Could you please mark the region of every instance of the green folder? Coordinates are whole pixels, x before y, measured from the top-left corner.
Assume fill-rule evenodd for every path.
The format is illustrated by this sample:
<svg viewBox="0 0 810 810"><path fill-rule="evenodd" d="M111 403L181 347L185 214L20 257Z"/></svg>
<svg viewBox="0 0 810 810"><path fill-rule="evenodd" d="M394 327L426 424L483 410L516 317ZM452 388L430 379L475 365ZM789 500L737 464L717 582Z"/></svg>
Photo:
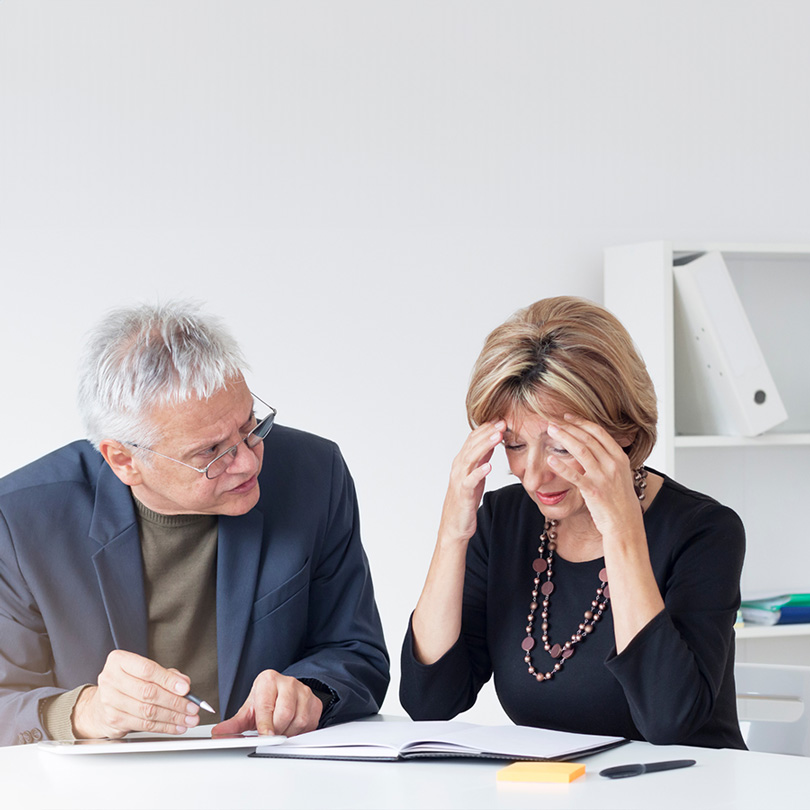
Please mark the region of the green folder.
<svg viewBox="0 0 810 810"><path fill-rule="evenodd" d="M748 622L766 625L810 622L810 593L796 593L751 600L743 600L741 604L741 611L743 620Z"/></svg>

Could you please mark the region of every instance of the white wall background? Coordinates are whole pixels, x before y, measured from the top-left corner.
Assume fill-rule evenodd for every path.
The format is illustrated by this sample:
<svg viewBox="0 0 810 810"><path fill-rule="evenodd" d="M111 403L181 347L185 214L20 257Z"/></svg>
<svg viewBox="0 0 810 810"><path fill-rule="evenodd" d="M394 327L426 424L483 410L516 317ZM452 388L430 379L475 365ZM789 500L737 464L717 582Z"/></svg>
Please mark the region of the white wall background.
<svg viewBox="0 0 810 810"><path fill-rule="evenodd" d="M810 6L802 1L719 0L551 2L450 0L391 2L367 0L0 0L0 360L4 436L0 475L82 434L74 405L76 360L86 327L114 305L179 296L195 296L229 321L252 362L251 386L279 409L279 421L337 439L357 480L367 547L393 662L393 684L384 710L398 712L398 647L429 561L449 466L466 433L463 403L469 371L487 332L520 306L552 294L577 294L601 301L601 251L605 245L654 239L808 243ZM473 719L499 719L490 693L472 710Z"/></svg>

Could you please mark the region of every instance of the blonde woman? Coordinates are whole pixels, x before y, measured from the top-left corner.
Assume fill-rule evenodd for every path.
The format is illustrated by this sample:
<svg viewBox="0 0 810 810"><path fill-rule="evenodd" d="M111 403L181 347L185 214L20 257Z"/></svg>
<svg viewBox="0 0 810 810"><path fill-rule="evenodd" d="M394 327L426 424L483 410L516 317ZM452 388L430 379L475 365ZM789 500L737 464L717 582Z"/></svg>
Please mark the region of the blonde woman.
<svg viewBox="0 0 810 810"><path fill-rule="evenodd" d="M735 615L740 602L739 580L744 554L744 529L735 512L643 465L656 440L657 401L649 375L626 330L608 311L583 299L561 297L542 300L519 312L489 335L474 368L467 398L468 419L473 429L453 463L432 562L402 649L401 703L414 719L448 719L472 706L481 687L493 674L499 699L508 716L518 724L647 740L654 743L744 748L737 720L733 676ZM482 496L497 445L503 444L510 469L520 482Z"/></svg>

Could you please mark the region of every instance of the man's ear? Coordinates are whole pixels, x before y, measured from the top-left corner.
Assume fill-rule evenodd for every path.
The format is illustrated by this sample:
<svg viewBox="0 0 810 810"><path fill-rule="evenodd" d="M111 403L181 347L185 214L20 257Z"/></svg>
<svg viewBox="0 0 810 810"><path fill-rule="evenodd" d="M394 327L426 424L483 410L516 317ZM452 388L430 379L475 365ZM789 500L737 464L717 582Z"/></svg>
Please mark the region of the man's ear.
<svg viewBox="0 0 810 810"><path fill-rule="evenodd" d="M141 476L131 449L117 441L105 439L99 443L99 449L103 457L117 477L125 484L131 487L141 483Z"/></svg>

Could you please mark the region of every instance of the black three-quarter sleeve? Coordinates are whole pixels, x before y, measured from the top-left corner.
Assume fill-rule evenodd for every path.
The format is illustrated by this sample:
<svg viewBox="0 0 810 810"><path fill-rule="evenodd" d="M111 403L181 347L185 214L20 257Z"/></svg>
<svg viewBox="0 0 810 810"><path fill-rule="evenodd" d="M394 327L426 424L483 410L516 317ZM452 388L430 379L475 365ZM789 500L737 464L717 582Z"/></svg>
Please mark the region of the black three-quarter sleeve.
<svg viewBox="0 0 810 810"><path fill-rule="evenodd" d="M744 556L744 529L738 516L731 510L705 498L699 498L680 520L676 514L650 512L648 530L658 536L671 536L676 541L653 549L654 567L660 577L659 586L664 596L665 609L640 632L620 655L611 654L605 664L623 688L634 722L644 738L653 743L672 744L694 736L701 740L705 725L719 725L718 731L730 738L738 734L734 690L724 689L724 684L733 680L734 644L733 625L740 602L739 578ZM654 559L664 552L670 559ZM689 498L687 491L681 491L681 498Z"/></svg>
<svg viewBox="0 0 810 810"><path fill-rule="evenodd" d="M488 544L486 540L491 519L490 500L486 498L478 514L478 529L469 544L467 554L462 613L462 631L455 644L437 661L430 665L419 663L414 652L412 617L409 623L401 654L400 702L413 720L438 720L449 719L468 709L474 704L479 691L493 674L487 639Z"/></svg>

